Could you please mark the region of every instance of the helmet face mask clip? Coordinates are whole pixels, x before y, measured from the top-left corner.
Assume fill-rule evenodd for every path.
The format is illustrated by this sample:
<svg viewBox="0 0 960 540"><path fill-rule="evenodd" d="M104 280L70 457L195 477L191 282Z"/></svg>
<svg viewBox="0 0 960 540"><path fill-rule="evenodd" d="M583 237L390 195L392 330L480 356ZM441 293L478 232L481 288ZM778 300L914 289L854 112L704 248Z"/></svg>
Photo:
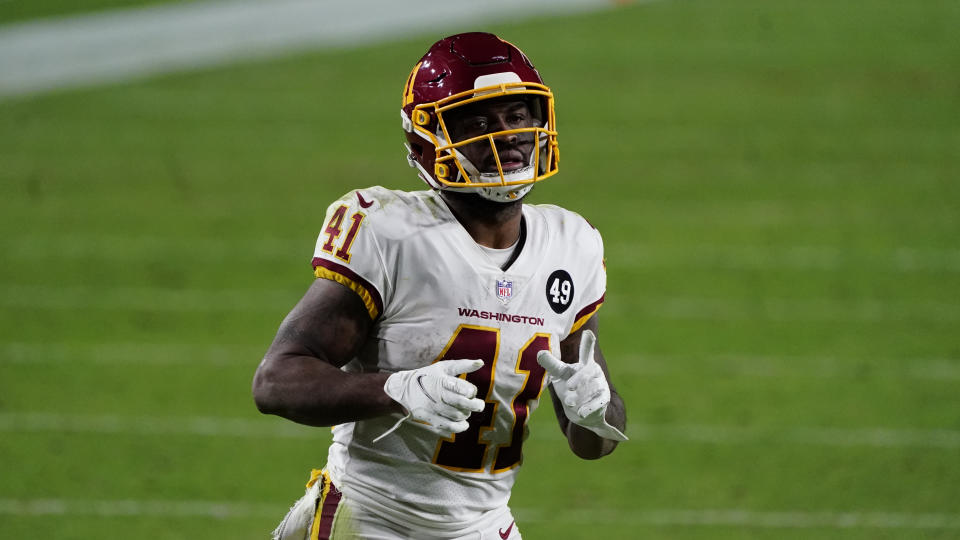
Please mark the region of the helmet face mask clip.
<svg viewBox="0 0 960 540"><path fill-rule="evenodd" d="M553 95L525 56L515 47L491 34L471 33L449 37L436 43L412 71L405 87L401 115L408 142L408 162L419 171L420 177L435 189L475 192L490 200L506 202L520 199L538 182L556 174L559 159L556 137Z"/></svg>

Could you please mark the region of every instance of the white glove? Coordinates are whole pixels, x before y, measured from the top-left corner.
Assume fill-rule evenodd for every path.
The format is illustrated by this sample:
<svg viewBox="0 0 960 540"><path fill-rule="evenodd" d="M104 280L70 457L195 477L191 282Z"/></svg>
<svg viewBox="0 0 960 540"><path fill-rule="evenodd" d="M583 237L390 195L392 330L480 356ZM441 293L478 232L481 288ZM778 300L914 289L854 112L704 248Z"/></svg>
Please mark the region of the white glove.
<svg viewBox="0 0 960 540"><path fill-rule="evenodd" d="M427 424L437 433L448 437L453 434L465 431L469 426L467 419L472 413L482 411L485 406L484 401L476 397L477 389L475 385L457 376L475 371L484 365L482 360L445 360L417 369L397 372L389 376L384 386L385 392L393 399L402 405L407 412L406 416L391 429L377 438L375 442L397 428L402 421L410 418L416 421Z"/></svg>
<svg viewBox="0 0 960 540"><path fill-rule="evenodd" d="M571 364L565 363L545 349L538 353L537 361L548 373L550 382L563 406L564 412L570 421L593 432L601 437L616 441L629 440L621 431L607 423L605 415L611 396L609 386L601 367L594 359L595 336L591 330L584 330L581 337L578 363Z"/></svg>

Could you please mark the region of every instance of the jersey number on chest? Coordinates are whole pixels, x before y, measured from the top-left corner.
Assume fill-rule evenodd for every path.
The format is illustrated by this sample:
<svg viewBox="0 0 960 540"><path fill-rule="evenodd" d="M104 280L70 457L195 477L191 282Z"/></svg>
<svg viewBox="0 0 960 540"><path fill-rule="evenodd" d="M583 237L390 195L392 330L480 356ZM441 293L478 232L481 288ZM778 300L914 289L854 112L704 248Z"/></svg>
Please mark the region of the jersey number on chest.
<svg viewBox="0 0 960 540"><path fill-rule="evenodd" d="M511 469L519 464L526 423L529 415L529 401L538 399L543 388L545 372L535 359L539 350L549 350L549 334L539 333L533 335L520 350L516 359L499 358L500 329L469 325L460 325L438 360L455 359L481 359L485 362L482 368L466 375L466 379L478 387L478 397L484 398L486 405L483 411L473 413L468 421L470 427L465 431L438 442L433 461L436 465L457 471L484 472L487 455L494 443L484 442L484 435L494 428L497 415L507 415L512 426L510 444L495 446L491 472L496 473ZM523 376L523 383L511 401L510 410L501 410L501 404L493 399L497 362L502 361L514 361L514 372Z"/></svg>

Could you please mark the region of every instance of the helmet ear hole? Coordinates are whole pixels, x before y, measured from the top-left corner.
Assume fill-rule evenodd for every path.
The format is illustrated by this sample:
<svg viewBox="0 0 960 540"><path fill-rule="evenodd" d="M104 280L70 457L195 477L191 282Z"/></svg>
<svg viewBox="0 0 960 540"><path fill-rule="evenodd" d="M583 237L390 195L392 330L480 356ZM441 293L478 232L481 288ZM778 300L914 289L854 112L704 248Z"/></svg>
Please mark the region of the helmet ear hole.
<svg viewBox="0 0 960 540"><path fill-rule="evenodd" d="M414 116L413 119L415 124L421 126L427 126L430 122L430 114L425 111L421 109L417 109L413 111Z"/></svg>
<svg viewBox="0 0 960 540"><path fill-rule="evenodd" d="M409 145L411 152L415 154L418 158L423 156L423 146L419 144L411 142Z"/></svg>

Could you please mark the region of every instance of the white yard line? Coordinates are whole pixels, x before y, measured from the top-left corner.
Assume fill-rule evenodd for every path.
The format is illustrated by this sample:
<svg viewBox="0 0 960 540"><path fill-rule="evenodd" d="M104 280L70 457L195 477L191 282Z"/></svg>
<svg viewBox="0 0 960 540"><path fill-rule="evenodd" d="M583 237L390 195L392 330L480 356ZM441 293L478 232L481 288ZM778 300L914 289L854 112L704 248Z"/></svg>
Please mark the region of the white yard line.
<svg viewBox="0 0 960 540"><path fill-rule="evenodd" d="M617 372L632 375L676 375L689 374L693 371L710 376L728 376L762 378L872 379L877 378L912 379L947 382L960 381L960 358L939 357L911 358L880 357L862 358L821 355L793 355L737 353L711 354L664 354L639 352L625 355L616 355L615 359Z"/></svg>
<svg viewBox="0 0 960 540"><path fill-rule="evenodd" d="M942 429L836 428L812 427L745 427L722 425L666 424L660 425L631 423L628 434L633 440L668 441L680 443L732 445L781 444L844 447L960 449L960 430ZM255 419L215 417L166 417L68 414L35 412L0 412L0 433L47 433L175 435L254 438L272 438L319 439L329 435L311 428L272 418ZM553 429L536 435L544 439L559 439L560 435Z"/></svg>
<svg viewBox="0 0 960 540"><path fill-rule="evenodd" d="M179 435L250 438L291 438L300 439L321 438L321 433L316 429L275 418L258 419L190 416L186 417L125 416L111 415L90 415L24 412L20 413L0 413L0 432L14 433L35 432L154 435Z"/></svg>
<svg viewBox="0 0 960 540"><path fill-rule="evenodd" d="M717 268L735 270L775 270L779 269L798 270L835 271L860 267L868 268L872 271L889 271L901 273L932 272L960 272L960 250L898 247L882 251L858 252L831 246L767 245L685 245L681 249L643 244L611 244L609 248L608 259L614 264L629 268Z"/></svg>
<svg viewBox="0 0 960 540"><path fill-rule="evenodd" d="M398 2L391 0L354 0L348 3L323 0L234 0L189 2L133 8L57 19L43 19L0 27L0 97L20 95L61 88L92 85L174 71L196 69L244 59L276 56L300 50L343 47L388 40L417 32L454 33L500 20L517 20L539 14L563 14L612 6L611 0L487 0L480 2L465 0L421 0Z"/></svg>
<svg viewBox="0 0 960 540"><path fill-rule="evenodd" d="M0 287L0 307L19 307L52 310L100 309L107 310L145 310L155 312L224 312L235 311L290 310L306 289L304 284L302 290L258 289L170 289L150 287L117 287L107 288L15 286Z"/></svg>
<svg viewBox="0 0 960 540"><path fill-rule="evenodd" d="M631 424L628 429L628 435L635 440L669 441L726 445L785 444L797 444L834 447L869 447L886 448L909 447L951 449L960 449L960 430L944 429L835 428L813 427L778 427L772 428L719 425L674 424L656 425L637 425Z"/></svg>
<svg viewBox="0 0 960 540"><path fill-rule="evenodd" d="M608 258L622 268L660 269L667 268L717 268L733 270L791 270L840 271L845 269L866 267L873 271L879 270L902 273L931 272L960 272L960 250L923 248L903 246L865 252L854 252L829 245L734 245L700 244L677 246L666 245L611 243L608 247ZM217 261L230 257L235 259L271 261L298 256L307 260L302 254L312 249L310 238L272 237L256 237L233 245L224 243L223 238L194 236L187 241L181 238L155 235L93 234L66 233L57 235L28 233L11 238L0 239L0 247L8 260L34 261L51 259L125 261L143 259L151 260L173 256L188 257L192 260Z"/></svg>
<svg viewBox="0 0 960 540"><path fill-rule="evenodd" d="M960 529L960 514L861 511L857 512L818 512L791 510L781 511L755 511L743 509L627 509L571 510L548 515L541 509L515 508L514 512L521 524L542 522L581 523L593 523L604 521L635 525L672 526L715 526L802 529L808 528L847 529ZM237 519L273 517L279 520L287 509L282 505L228 501L193 501L125 499L117 500L87 500L54 498L20 499L0 498L0 516L71 517L77 516L112 517L145 516L174 518L185 517L204 517L220 519Z"/></svg>
<svg viewBox="0 0 960 540"><path fill-rule="evenodd" d="M915 321L942 324L960 321L960 309L955 303L923 299L914 301L870 299L849 300L825 298L798 298L768 297L755 300L733 297L722 297L644 296L640 302L629 305L619 303L604 309L611 315L627 315L659 320L711 320L722 321L761 320L776 321L849 322ZM89 288L6 284L0 287L0 307L16 309L71 310L91 309L112 310L146 310L154 312L213 312L279 310L289 310L303 293L294 289L224 289L135 287Z"/></svg>
<svg viewBox="0 0 960 540"><path fill-rule="evenodd" d="M656 320L757 321L863 323L887 321L921 321L939 324L960 322L960 310L955 303L927 300L910 301L898 300L862 299L848 300L812 297L806 298L786 298L768 297L753 299L730 297L699 297L666 296L642 298L640 302L627 306L623 304L612 305L609 313L619 315L630 314Z"/></svg>
<svg viewBox="0 0 960 540"><path fill-rule="evenodd" d="M181 343L154 343L120 342L89 345L85 344L8 342L0 344L0 364L73 365L80 363L103 365L123 365L134 367L149 365L167 366L186 365L197 365L220 366L234 368L242 365L253 366L266 350L267 344L256 346L195 344Z"/></svg>
<svg viewBox="0 0 960 540"><path fill-rule="evenodd" d="M818 528L841 529L861 528L876 529L960 529L960 514L932 513L858 512L766 511L754 511L743 509L644 509L568 510L546 516L542 511L518 508L513 511L520 523L531 522L595 523L605 521L624 524L666 526L718 526L772 528Z"/></svg>
<svg viewBox="0 0 960 540"><path fill-rule="evenodd" d="M44 499L0 499L0 515L29 516L86 516L109 517L140 516L173 517L207 517L220 519L258 517L276 517L278 522L286 510L283 506L253 503L239 503L231 501L199 501L143 500L130 499L120 500L89 500L46 498Z"/></svg>
<svg viewBox="0 0 960 540"><path fill-rule="evenodd" d="M641 353L616 356L617 371L629 375L680 375L696 370L714 375L759 378L886 378L927 380L949 383L960 381L960 358L938 357L916 357L906 358L882 357L869 359L822 355L786 355L747 353L701 354ZM253 364L265 351L265 345L122 342L87 344L59 342L0 342L0 364L27 365L62 365L84 363L88 365L110 365L136 367L151 365L161 366L198 365L233 367ZM864 363L869 363L869 371L863 373Z"/></svg>
<svg viewBox="0 0 960 540"><path fill-rule="evenodd" d="M309 264L313 254L313 243L319 233L319 228L317 234L295 235L270 237L266 236L228 239L221 237L192 235L188 238L173 236L113 233L105 234L79 234L75 233L47 234L24 233L14 237L0 238L0 250L8 261L48 261L52 259L65 260L125 262L129 261L180 258L192 261L219 262L225 259L249 261L272 261L298 259L303 260L306 271L311 274Z"/></svg>

